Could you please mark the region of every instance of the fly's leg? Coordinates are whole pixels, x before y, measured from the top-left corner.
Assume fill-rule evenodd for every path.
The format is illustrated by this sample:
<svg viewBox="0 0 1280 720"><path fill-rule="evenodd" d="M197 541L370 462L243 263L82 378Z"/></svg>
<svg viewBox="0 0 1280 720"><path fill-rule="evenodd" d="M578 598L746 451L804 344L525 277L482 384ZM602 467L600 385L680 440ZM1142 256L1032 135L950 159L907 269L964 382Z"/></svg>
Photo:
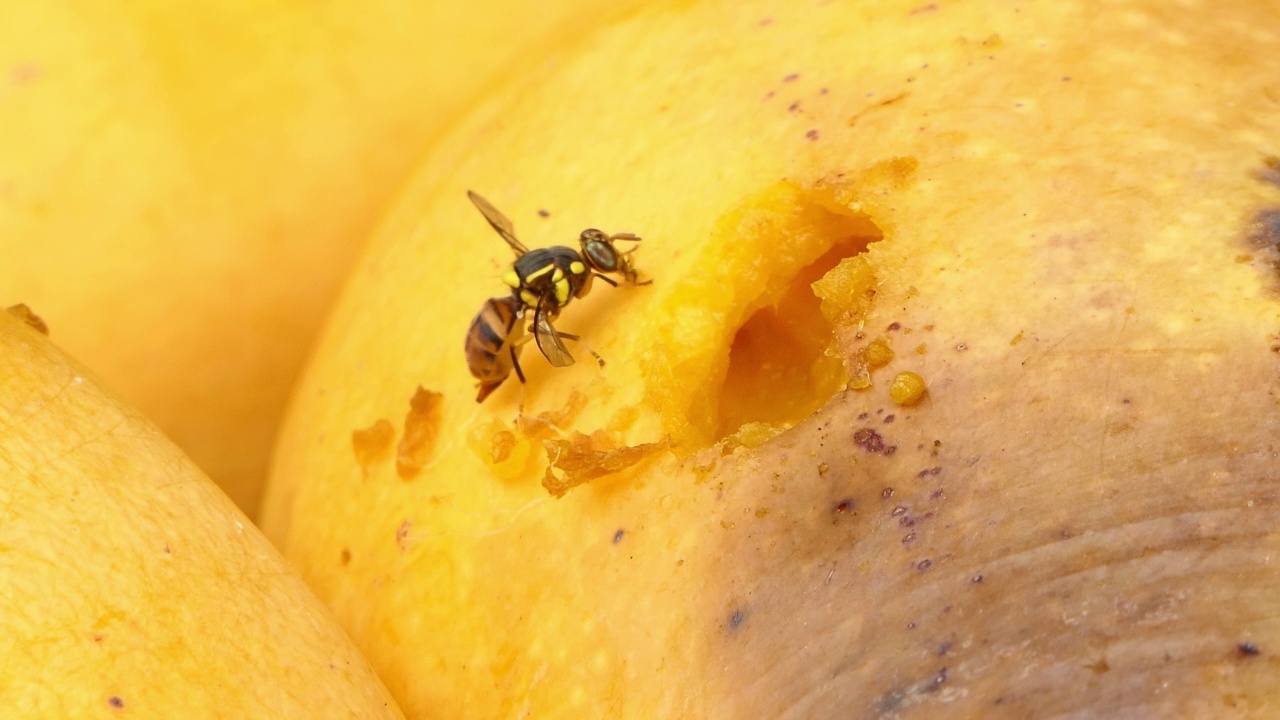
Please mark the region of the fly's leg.
<svg viewBox="0 0 1280 720"><path fill-rule="evenodd" d="M604 367L606 364L605 360L598 354L578 335L562 332L558 332L559 336L564 339L568 339L580 343L597 361L600 367Z"/></svg>
<svg viewBox="0 0 1280 720"><path fill-rule="evenodd" d="M509 344L509 352L513 367L514 370L519 380L522 385L523 385L527 382L519 362L516 350L517 344Z"/></svg>

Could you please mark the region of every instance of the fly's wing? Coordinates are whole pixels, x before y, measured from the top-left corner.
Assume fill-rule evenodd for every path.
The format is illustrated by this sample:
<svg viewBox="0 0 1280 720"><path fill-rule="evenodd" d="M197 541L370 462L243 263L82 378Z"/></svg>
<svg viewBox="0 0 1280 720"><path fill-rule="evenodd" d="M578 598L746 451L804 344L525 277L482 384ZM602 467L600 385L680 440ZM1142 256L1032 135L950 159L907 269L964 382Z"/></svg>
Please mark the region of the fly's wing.
<svg viewBox="0 0 1280 720"><path fill-rule="evenodd" d="M575 361L568 351L561 338L552 325L547 313L540 304L534 315L534 333L539 349L553 367L562 367L572 365Z"/></svg>
<svg viewBox="0 0 1280 720"><path fill-rule="evenodd" d="M498 234L502 237L518 256L525 254L529 249L515 237L513 223L483 197L473 191L468 190L468 197Z"/></svg>

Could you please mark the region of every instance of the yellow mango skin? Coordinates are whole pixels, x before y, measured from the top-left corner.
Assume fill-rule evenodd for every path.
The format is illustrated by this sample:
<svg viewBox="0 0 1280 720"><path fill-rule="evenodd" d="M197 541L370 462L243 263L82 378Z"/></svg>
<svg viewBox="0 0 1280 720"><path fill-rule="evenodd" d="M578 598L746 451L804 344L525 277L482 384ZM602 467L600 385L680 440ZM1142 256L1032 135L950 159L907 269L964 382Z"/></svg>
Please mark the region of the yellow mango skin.
<svg viewBox="0 0 1280 720"><path fill-rule="evenodd" d="M518 80L475 110L426 161L362 259L323 336L284 425L263 513L264 528L354 635L409 716L666 718L863 717L1269 717L1277 700L1271 672L1279 642L1276 518L1280 284L1262 242L1280 232L1259 215L1280 202L1263 158L1280 153L1280 81L1271 70L1280 12L1268 4L1125 0L1104 4L703 2L642 15L600 31L561 67ZM584 336L609 364L553 369L527 348L526 413L561 410L576 391L588 399L566 430L612 430L629 445L669 438L676 450L551 500L540 486L544 465L538 446L522 472L490 470L468 431L513 419L520 390L513 380L478 407L460 345L483 298L498 294L509 253L464 198L470 187L507 212L527 245L570 244L585 225L644 236L635 262L652 287L596 290L564 311L557 325ZM862 230L811 232L813 208L841 208L884 233L864 254L876 280L869 311L838 326L833 338L848 360L881 339L894 351L863 391L835 391L815 415L755 447L715 447L716 413L739 329L830 245ZM359 467L350 434L386 417L398 431L417 385L444 394L436 453L415 478L399 479L390 460ZM902 371L919 374L929 391L916 407L893 405L887 385Z"/></svg>
<svg viewBox="0 0 1280 720"><path fill-rule="evenodd" d="M5 517L0 526L0 583L4 588L0 697L6 716L28 718L156 717L403 718L366 661L303 582L240 511L153 425L105 391L95 377L9 313L0 312L0 493Z"/></svg>
<svg viewBox="0 0 1280 720"><path fill-rule="evenodd" d="M27 303L50 322L56 340L102 375L119 394L156 422L251 516L256 513L271 444L296 373L361 241L431 139L506 66L542 43L564 44L589 23L628 5L584 0L548 4L522 0L472 2L244 0L214 3L131 0L88 2L51 1L0 6L0 250L0 304Z"/></svg>

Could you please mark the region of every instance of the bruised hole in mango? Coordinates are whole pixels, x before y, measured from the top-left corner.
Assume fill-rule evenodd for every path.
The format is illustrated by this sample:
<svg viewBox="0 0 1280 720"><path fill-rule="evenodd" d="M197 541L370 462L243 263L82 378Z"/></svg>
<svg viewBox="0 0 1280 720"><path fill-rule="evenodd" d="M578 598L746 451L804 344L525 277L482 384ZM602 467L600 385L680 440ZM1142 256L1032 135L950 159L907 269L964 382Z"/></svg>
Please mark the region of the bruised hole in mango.
<svg viewBox="0 0 1280 720"><path fill-rule="evenodd" d="M842 359L831 352L834 328L831 321L821 313L821 302L811 286L845 259L864 253L868 245L883 238L881 231L866 217L815 198L783 226L768 229L783 235L817 234L829 239L829 249L790 277L777 280L781 291L776 301L752 313L736 331L731 345L728 370L720 390L715 437L721 440L749 423L763 423L776 427L790 427L818 410L849 381Z"/></svg>

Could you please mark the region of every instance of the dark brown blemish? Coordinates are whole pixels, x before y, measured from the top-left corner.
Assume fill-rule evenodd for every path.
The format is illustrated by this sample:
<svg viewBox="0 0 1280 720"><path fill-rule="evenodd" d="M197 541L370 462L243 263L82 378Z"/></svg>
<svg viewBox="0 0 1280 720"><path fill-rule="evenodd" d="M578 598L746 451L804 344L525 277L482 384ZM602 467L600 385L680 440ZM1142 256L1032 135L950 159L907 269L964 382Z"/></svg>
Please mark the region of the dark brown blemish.
<svg viewBox="0 0 1280 720"><path fill-rule="evenodd" d="M908 545L916 540L918 536L916 532L910 532L903 536L901 543L904 545Z"/></svg>
<svg viewBox="0 0 1280 720"><path fill-rule="evenodd" d="M904 92L882 101L877 102L862 109L849 118L847 122L847 126L854 126L861 117L874 110L888 106L897 102L907 97L908 93ZM871 98L875 93L868 93L866 97Z"/></svg>
<svg viewBox="0 0 1280 720"><path fill-rule="evenodd" d="M102 642L104 638L101 634L96 634L92 636L92 638L93 642L97 643L101 643Z"/></svg>
<svg viewBox="0 0 1280 720"><path fill-rule="evenodd" d="M619 528L614 534L612 541L615 545L619 543L623 540L625 533L624 529Z"/></svg>
<svg viewBox="0 0 1280 720"><path fill-rule="evenodd" d="M1110 671L1111 667L1104 656L1093 663L1087 664L1083 666L1097 674L1103 674Z"/></svg>
<svg viewBox="0 0 1280 720"><path fill-rule="evenodd" d="M890 332L897 331L903 328L899 322L894 322L887 326L886 330Z"/></svg>
<svg viewBox="0 0 1280 720"><path fill-rule="evenodd" d="M846 498L839 501L833 505L832 510L833 515L838 516L852 511L855 502L850 498Z"/></svg>
<svg viewBox="0 0 1280 720"><path fill-rule="evenodd" d="M930 499L938 500L943 498L945 493L943 489L939 488L930 494Z"/></svg>
<svg viewBox="0 0 1280 720"><path fill-rule="evenodd" d="M1250 641L1240 642L1236 647L1236 651L1240 657L1254 657L1259 655L1261 651L1258 645Z"/></svg>
<svg viewBox="0 0 1280 720"><path fill-rule="evenodd" d="M443 394L427 390L419 386L410 401L410 410L406 415L403 434L397 448L396 467L398 476L407 481L416 476L432 456L440 429Z"/></svg>
<svg viewBox="0 0 1280 720"><path fill-rule="evenodd" d="M735 609L730 616L728 623L729 630L735 630L745 622L746 614L740 609Z"/></svg>
<svg viewBox="0 0 1280 720"><path fill-rule="evenodd" d="M122 698L118 696L114 696L109 697L107 702L112 708L117 709L124 709L125 704Z"/></svg>
<svg viewBox="0 0 1280 720"><path fill-rule="evenodd" d="M889 414L884 417L882 423L889 424L893 423L896 418L895 414Z"/></svg>
<svg viewBox="0 0 1280 720"><path fill-rule="evenodd" d="M942 470L942 466L936 466L922 470L917 474L917 478L923 479L940 474Z"/></svg>
<svg viewBox="0 0 1280 720"><path fill-rule="evenodd" d="M401 551L407 550L407 541L412 528L411 520L405 519L397 529L395 536L397 545Z"/></svg>
<svg viewBox="0 0 1280 720"><path fill-rule="evenodd" d="M805 138L811 141L815 141L818 140L820 135L818 129L809 129L805 134Z"/></svg>
<svg viewBox="0 0 1280 720"><path fill-rule="evenodd" d="M965 352L968 348L967 343L961 343L955 344L955 350L958 352Z"/></svg>
<svg viewBox="0 0 1280 720"><path fill-rule="evenodd" d="M49 329L47 323L27 305L23 303L19 303L7 308L8 312L45 336L49 336Z"/></svg>
<svg viewBox="0 0 1280 720"><path fill-rule="evenodd" d="M798 112L800 109L800 101L794 101L787 108L789 112Z"/></svg>
<svg viewBox="0 0 1280 720"><path fill-rule="evenodd" d="M910 15L914 15L929 12L934 12L938 10L938 5L935 3L931 3L926 5L920 6L913 9L909 12Z"/></svg>
<svg viewBox="0 0 1280 720"><path fill-rule="evenodd" d="M978 584L982 582L985 577L981 574L976 574L971 579L971 583Z"/></svg>
<svg viewBox="0 0 1280 720"><path fill-rule="evenodd" d="M953 646L953 641L945 641L938 646L938 647L935 651L935 655L942 657L947 655Z"/></svg>
<svg viewBox="0 0 1280 720"><path fill-rule="evenodd" d="M548 210L540 208L537 212L541 218L548 218L552 214Z"/></svg>
<svg viewBox="0 0 1280 720"><path fill-rule="evenodd" d="M881 493L881 498L886 499L891 498L894 494L894 488L890 487L885 487Z"/></svg>
<svg viewBox="0 0 1280 720"><path fill-rule="evenodd" d="M920 571L926 571L930 569L933 564L933 560L925 558L921 560L916 563L916 569Z"/></svg>
<svg viewBox="0 0 1280 720"><path fill-rule="evenodd" d="M171 549L167 541L164 545L163 550L166 554L171 554Z"/></svg>
<svg viewBox="0 0 1280 720"><path fill-rule="evenodd" d="M891 456L897 451L897 445L887 445L881 435L872 428L862 428L854 432L853 439L855 444L870 453Z"/></svg>
<svg viewBox="0 0 1280 720"><path fill-rule="evenodd" d="M908 511L907 507L902 505L898 505L892 509L890 514L894 517L905 516Z"/></svg>
<svg viewBox="0 0 1280 720"><path fill-rule="evenodd" d="M1280 187L1280 157L1274 156L1266 156L1263 161L1264 168L1258 172L1257 176L1260 181Z"/></svg>
<svg viewBox="0 0 1280 720"><path fill-rule="evenodd" d="M792 82L796 80L800 77L799 73L792 73L787 75L783 78L783 82Z"/></svg>
<svg viewBox="0 0 1280 720"><path fill-rule="evenodd" d="M352 444L357 464L363 469L367 471L369 467L389 457L394 437L394 428L391 422L384 418L376 420L369 428L359 429L352 432Z"/></svg>
<svg viewBox="0 0 1280 720"><path fill-rule="evenodd" d="M1262 249L1274 252L1280 249L1280 208L1270 208L1260 211L1255 215L1249 235L1249 242Z"/></svg>
<svg viewBox="0 0 1280 720"><path fill-rule="evenodd" d="M352 554L350 548L345 547L341 550L340 559L341 565L346 566L350 563L352 558Z"/></svg>

